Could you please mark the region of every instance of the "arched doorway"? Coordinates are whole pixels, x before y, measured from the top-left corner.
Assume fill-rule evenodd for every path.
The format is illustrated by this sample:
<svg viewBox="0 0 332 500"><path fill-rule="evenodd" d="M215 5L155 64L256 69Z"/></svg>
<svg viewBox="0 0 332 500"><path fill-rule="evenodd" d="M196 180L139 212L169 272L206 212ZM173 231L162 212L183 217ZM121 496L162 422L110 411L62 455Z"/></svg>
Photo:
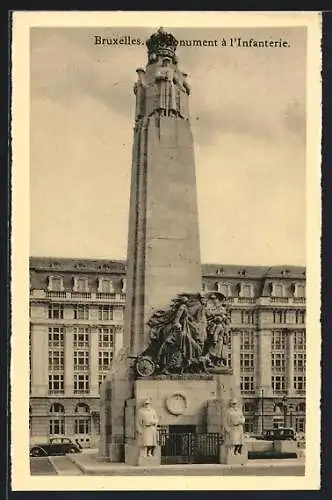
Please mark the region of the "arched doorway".
<svg viewBox="0 0 332 500"><path fill-rule="evenodd" d="M75 408L74 434L74 439L81 447L85 448L89 448L91 445L91 419L90 408L88 404L84 403L78 403Z"/></svg>

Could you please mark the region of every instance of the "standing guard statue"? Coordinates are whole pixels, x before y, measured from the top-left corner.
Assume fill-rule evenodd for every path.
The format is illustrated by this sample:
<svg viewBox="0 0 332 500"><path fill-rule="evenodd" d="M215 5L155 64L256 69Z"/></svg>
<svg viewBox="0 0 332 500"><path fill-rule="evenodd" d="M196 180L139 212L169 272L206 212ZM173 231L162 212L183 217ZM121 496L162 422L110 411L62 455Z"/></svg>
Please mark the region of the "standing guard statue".
<svg viewBox="0 0 332 500"><path fill-rule="evenodd" d="M157 437L158 439L157 430L158 418L156 412L152 406L152 403L150 399L146 399L143 404L143 406L138 412L137 418L137 422L138 444L142 447L142 451L144 456L154 456L155 449L157 445Z"/></svg>

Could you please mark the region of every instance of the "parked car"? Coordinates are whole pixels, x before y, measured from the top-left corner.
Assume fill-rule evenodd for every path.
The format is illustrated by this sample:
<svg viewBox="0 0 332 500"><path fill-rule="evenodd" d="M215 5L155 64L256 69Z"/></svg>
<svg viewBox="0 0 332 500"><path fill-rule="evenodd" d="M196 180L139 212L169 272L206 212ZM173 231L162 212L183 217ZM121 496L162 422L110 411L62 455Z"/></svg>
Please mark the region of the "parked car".
<svg viewBox="0 0 332 500"><path fill-rule="evenodd" d="M297 438L294 429L288 428L277 428L279 429L275 429L265 430L262 437L263 440L273 441L280 440L292 440L296 441Z"/></svg>
<svg viewBox="0 0 332 500"><path fill-rule="evenodd" d="M60 455L64 455L70 453L77 453L81 452L81 447L79 446L70 439L65 437L59 437L57 438L51 438L48 442L42 443L38 443L33 445L30 450L30 456L35 457L47 456Z"/></svg>

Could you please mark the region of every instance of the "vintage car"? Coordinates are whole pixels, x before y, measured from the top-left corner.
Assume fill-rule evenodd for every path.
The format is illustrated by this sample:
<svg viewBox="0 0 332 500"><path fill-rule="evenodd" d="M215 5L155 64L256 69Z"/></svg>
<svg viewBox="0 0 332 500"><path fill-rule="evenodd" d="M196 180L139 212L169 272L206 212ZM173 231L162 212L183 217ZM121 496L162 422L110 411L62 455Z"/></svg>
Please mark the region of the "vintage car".
<svg viewBox="0 0 332 500"><path fill-rule="evenodd" d="M265 430L261 439L271 441L287 440L291 440L296 441L297 437L296 438L296 433L293 429L289 428L279 428L275 429Z"/></svg>
<svg viewBox="0 0 332 500"><path fill-rule="evenodd" d="M30 449L30 456L33 457L51 456L56 455L64 455L70 453L77 453L81 452L81 447L68 438L62 437L57 438L52 438L47 442L34 444Z"/></svg>

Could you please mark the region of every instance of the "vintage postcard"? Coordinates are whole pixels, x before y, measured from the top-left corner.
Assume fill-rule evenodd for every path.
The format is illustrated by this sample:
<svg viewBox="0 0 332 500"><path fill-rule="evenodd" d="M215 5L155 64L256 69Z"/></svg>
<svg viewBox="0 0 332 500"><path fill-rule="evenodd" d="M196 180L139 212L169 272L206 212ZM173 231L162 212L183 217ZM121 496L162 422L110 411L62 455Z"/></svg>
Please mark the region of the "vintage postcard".
<svg viewBox="0 0 332 500"><path fill-rule="evenodd" d="M318 489L320 485L320 265L321 17L319 13L155 12L14 12L12 44L12 132L13 136L12 195L12 262L11 457L13 490L261 490Z"/></svg>

